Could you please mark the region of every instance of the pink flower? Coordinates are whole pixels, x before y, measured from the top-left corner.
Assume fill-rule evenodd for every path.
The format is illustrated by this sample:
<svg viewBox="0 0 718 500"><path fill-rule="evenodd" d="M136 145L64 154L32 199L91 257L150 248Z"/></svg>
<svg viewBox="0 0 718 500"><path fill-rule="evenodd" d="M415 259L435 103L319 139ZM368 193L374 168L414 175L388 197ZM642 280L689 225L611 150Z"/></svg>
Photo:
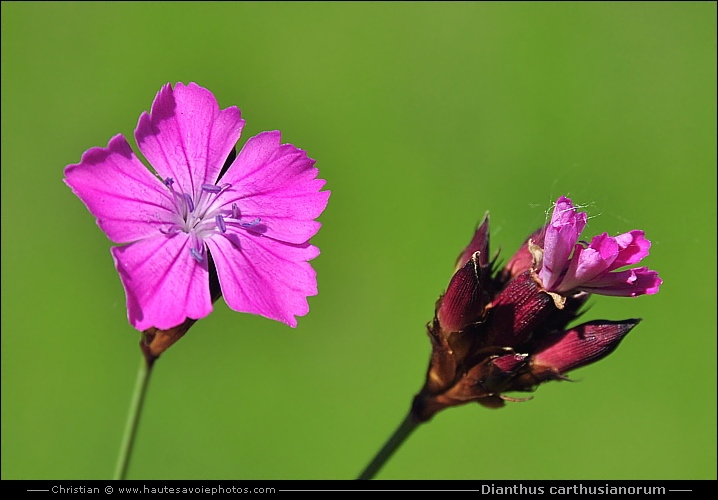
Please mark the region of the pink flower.
<svg viewBox="0 0 718 500"><path fill-rule="evenodd" d="M315 272L308 262L320 253L308 240L321 228L316 219L326 207L330 192L319 190L326 184L304 151L290 144L281 144L280 131L264 132L249 139L237 156L234 149L245 123L237 106L220 109L212 92L193 83L166 85L157 94L150 113L143 112L134 133L139 149L158 175L151 173L133 152L124 135L113 136L106 148L95 147L85 152L79 164L66 166L64 181L86 205L110 240L125 245L112 248L112 254L126 293L129 322L140 331L150 328L168 329L183 323L186 318L199 319L211 313L210 276L215 267L224 299L232 310L258 314L296 327L296 317L308 313L307 297L317 293Z"/></svg>
<svg viewBox="0 0 718 500"><path fill-rule="evenodd" d="M645 238L643 231L635 230L613 237L605 233L594 237L589 244L577 241L585 226L587 217L585 212L576 212L570 199L563 196L556 202L551 222L546 226L543 247L543 262L538 274L546 291L564 294L574 291L584 291L597 294L621 296L632 296L657 293L662 282L657 272L644 267L637 267L622 271L615 270L637 263L649 254L650 241Z"/></svg>

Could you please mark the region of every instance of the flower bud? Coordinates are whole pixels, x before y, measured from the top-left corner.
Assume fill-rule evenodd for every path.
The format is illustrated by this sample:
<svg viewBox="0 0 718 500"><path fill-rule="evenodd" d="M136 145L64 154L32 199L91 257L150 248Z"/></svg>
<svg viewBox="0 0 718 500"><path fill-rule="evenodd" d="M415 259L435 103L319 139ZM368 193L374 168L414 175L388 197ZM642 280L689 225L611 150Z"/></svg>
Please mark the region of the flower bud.
<svg viewBox="0 0 718 500"><path fill-rule="evenodd" d="M487 391L493 394L498 394L510 390L511 382L526 366L529 362L529 354L524 354L513 353L494 358L489 360L482 383Z"/></svg>
<svg viewBox="0 0 718 500"><path fill-rule="evenodd" d="M630 319L622 321L616 321L598 320L582 324L561 334L547 335L535 343L531 364L531 373L540 381L549 380L553 378L561 378L563 374L601 359L613 352L628 332L639 323L641 319Z"/></svg>
<svg viewBox="0 0 718 500"><path fill-rule="evenodd" d="M500 276L500 281L507 282L520 274L533 268L534 264L535 256L531 251L530 244L536 245L542 248L544 244L545 227L542 227L533 232L524 242L521 246L514 254L501 271Z"/></svg>
<svg viewBox="0 0 718 500"><path fill-rule="evenodd" d="M533 331L557 309L551 296L543 291L540 285L535 279L531 271L525 271L509 282L505 289L499 294L489 307L489 316L487 320L488 336L487 341L489 345L512 347L519 346L529 339Z"/></svg>
<svg viewBox="0 0 718 500"><path fill-rule="evenodd" d="M489 255L489 214L486 213L483 220L477 228L473 237L470 243L461 253L458 257L455 266L455 271L463 267L472 257L476 252L480 252L479 266L482 268L488 268L490 263L488 259Z"/></svg>
<svg viewBox="0 0 718 500"><path fill-rule="evenodd" d="M440 301L440 305L436 314L442 330L446 334L463 330L466 326L479 320L484 316L484 311L489 299L482 286L480 270L481 252L477 250L472 256L453 276L445 294Z"/></svg>

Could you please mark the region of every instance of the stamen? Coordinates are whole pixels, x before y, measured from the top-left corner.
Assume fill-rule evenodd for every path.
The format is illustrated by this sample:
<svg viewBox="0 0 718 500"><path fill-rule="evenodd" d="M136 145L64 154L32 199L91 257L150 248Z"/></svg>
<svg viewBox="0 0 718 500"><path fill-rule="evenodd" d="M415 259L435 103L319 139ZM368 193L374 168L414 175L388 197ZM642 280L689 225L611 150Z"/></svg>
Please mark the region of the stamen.
<svg viewBox="0 0 718 500"><path fill-rule="evenodd" d="M189 212L194 212L195 208L194 203L190 195L186 193L183 193L184 198L189 209Z"/></svg>
<svg viewBox="0 0 718 500"><path fill-rule="evenodd" d="M180 228L175 225L174 225L169 229L165 230L164 228L160 227L160 232L166 235L176 234L176 233L180 232Z"/></svg>
<svg viewBox="0 0 718 500"><path fill-rule="evenodd" d="M254 220L248 223L246 222L241 222L240 225L244 227L251 227L256 225L260 223L261 222L261 218L255 218Z"/></svg>
<svg viewBox="0 0 718 500"><path fill-rule="evenodd" d="M218 194L225 191L226 190L231 187L231 183L225 183L220 185L208 184L202 184L201 188L206 191L209 192Z"/></svg>
<svg viewBox="0 0 718 500"><path fill-rule="evenodd" d="M202 184L201 188L206 191L208 192L217 193L221 192L223 188L219 186L212 184Z"/></svg>
<svg viewBox="0 0 718 500"><path fill-rule="evenodd" d="M233 203L232 206L232 218L237 219L241 218L240 217L240 213L238 205L235 203Z"/></svg>
<svg viewBox="0 0 718 500"><path fill-rule="evenodd" d="M190 248L190 253L193 258L199 263L202 263L204 259L202 254L193 247Z"/></svg>
<svg viewBox="0 0 718 500"><path fill-rule="evenodd" d="M222 215L216 215L215 220L218 227L222 233L226 233L226 226Z"/></svg>

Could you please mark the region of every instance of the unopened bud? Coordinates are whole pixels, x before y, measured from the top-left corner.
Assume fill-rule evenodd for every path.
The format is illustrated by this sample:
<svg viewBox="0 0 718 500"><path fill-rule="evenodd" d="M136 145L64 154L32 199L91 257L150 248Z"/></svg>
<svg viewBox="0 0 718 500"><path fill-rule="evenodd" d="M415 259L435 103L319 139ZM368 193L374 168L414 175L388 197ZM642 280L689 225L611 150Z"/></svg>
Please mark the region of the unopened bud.
<svg viewBox="0 0 718 500"><path fill-rule="evenodd" d="M601 320L585 323L563 333L545 336L535 345L531 363L531 374L540 382L563 377L565 373L597 361L613 352L628 332L639 323L641 319L630 319L622 321L613 321Z"/></svg>
<svg viewBox="0 0 718 500"><path fill-rule="evenodd" d="M514 347L521 345L529 339L534 329L556 311L553 299L547 293L543 292L531 271L525 271L512 280L490 305L489 316L487 320L488 333L487 344L492 345Z"/></svg>
<svg viewBox="0 0 718 500"><path fill-rule="evenodd" d="M482 286L480 274L480 264L481 254L478 250L453 276L445 294L442 298L437 312L437 316L443 332L447 333L461 331L467 326L477 321L483 317L485 307L488 302L488 298Z"/></svg>

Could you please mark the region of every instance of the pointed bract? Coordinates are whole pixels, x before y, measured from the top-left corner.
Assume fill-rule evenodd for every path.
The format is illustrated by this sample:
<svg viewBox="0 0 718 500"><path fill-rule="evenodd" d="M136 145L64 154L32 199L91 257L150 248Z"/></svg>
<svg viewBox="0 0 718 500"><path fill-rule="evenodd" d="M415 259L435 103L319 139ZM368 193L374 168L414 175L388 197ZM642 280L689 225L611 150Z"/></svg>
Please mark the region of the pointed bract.
<svg viewBox="0 0 718 500"><path fill-rule="evenodd" d="M525 271L509 282L507 286L502 290L491 304L490 309L490 319L485 326L486 334L489 345L513 347L519 346L528 340L536 329L557 310L554 302L551 296L543 291L531 271Z"/></svg>
<svg viewBox="0 0 718 500"><path fill-rule="evenodd" d="M531 357L532 373L537 379L542 380L540 373L546 370L554 374L562 375L568 372L602 359L615 350L623 338L639 323L641 319L631 319L622 321L614 321L598 320L585 323L562 333L544 336L533 346L534 352Z"/></svg>
<svg viewBox="0 0 718 500"><path fill-rule="evenodd" d="M453 276L445 294L441 300L441 304L437 312L437 317L444 332L457 332L482 318L484 314L484 308L488 302L488 297L481 283L480 270L481 253L477 251Z"/></svg>
<svg viewBox="0 0 718 500"><path fill-rule="evenodd" d="M489 254L489 215L487 212L482 221L477 228L472 239L467 247L461 253L458 257L455 266L455 271L463 267L472 257L476 252L480 252L479 259L479 267L486 268L490 265Z"/></svg>
<svg viewBox="0 0 718 500"><path fill-rule="evenodd" d="M520 274L533 268L535 261L535 256L531 251L531 245L543 247L544 242L545 226L537 230L529 236L518 250L512 256L502 270L500 274L500 281L506 283Z"/></svg>

